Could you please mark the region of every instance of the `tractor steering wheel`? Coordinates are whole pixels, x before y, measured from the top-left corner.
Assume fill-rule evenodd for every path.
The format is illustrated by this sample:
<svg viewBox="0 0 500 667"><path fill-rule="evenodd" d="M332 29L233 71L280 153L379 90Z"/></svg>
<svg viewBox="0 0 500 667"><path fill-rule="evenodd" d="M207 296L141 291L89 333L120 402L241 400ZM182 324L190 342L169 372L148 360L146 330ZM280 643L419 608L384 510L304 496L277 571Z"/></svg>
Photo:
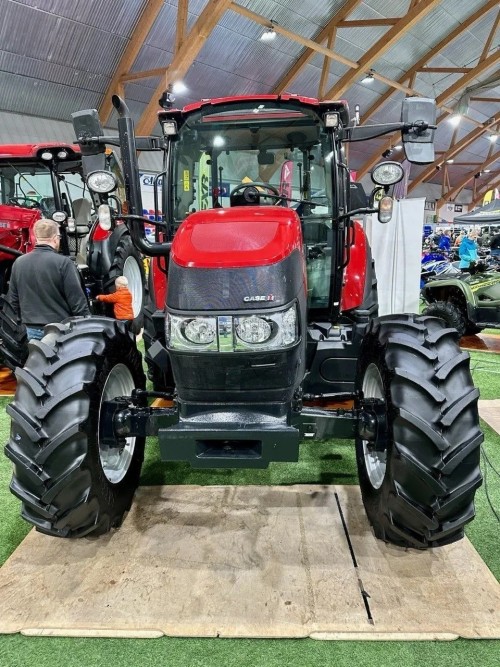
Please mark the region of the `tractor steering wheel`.
<svg viewBox="0 0 500 667"><path fill-rule="evenodd" d="M26 201L28 202L30 208L40 208L40 203L35 199L27 197L10 197L7 202L19 206L27 207Z"/></svg>
<svg viewBox="0 0 500 667"><path fill-rule="evenodd" d="M242 190L245 201L249 204L256 203L260 197L276 199L275 204L278 204L282 198L278 190L275 186L262 182L248 182L237 185L231 192L230 195L231 199ZM267 191L268 192L260 193L259 187Z"/></svg>

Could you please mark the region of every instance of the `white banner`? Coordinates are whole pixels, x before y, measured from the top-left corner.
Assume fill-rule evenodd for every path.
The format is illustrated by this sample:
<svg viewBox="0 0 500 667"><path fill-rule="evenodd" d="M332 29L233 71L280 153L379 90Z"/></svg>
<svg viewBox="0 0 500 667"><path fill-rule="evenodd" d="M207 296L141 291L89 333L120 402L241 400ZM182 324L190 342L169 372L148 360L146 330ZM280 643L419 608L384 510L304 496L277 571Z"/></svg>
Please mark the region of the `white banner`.
<svg viewBox="0 0 500 667"><path fill-rule="evenodd" d="M386 224L380 223L375 213L367 217L366 231L372 250L378 283L379 315L399 313L418 313L419 308L422 240L422 228L424 217L424 207L425 199L406 199L394 202L393 220Z"/></svg>

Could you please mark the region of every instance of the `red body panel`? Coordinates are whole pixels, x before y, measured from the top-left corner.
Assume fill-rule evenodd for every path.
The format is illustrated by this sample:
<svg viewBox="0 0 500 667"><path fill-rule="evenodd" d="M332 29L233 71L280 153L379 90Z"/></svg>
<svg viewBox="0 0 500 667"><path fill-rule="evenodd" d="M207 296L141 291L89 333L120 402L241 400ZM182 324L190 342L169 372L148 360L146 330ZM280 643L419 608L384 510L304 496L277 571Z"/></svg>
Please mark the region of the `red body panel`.
<svg viewBox="0 0 500 667"><path fill-rule="evenodd" d="M171 259L180 266L200 268L232 268L269 265L284 259L295 249L302 251L302 235L299 216L295 212L287 208L273 206L244 207L224 208L199 211L188 216L178 229L172 245Z"/></svg>
<svg viewBox="0 0 500 667"><path fill-rule="evenodd" d="M206 99L187 105L182 109L159 110L158 115L165 118L170 116L174 117L179 115L186 116L203 108L209 106L219 106L235 102L248 102L255 103L280 100L284 101L297 100L300 104L318 108L317 110L328 108L334 108L340 111L346 117L342 120L347 123L349 118L348 105L346 100L332 100L320 101L316 98L308 97L288 93L284 93L279 95L266 94L246 96L240 96Z"/></svg>
<svg viewBox="0 0 500 667"><path fill-rule="evenodd" d="M33 245L30 240L30 231L35 221L41 217L41 212L37 209L30 209L18 206L4 205L0 205L0 244L14 249L24 253L28 252L32 249ZM12 262L15 257L9 253L0 252L0 261L11 260Z"/></svg>
<svg viewBox="0 0 500 667"><path fill-rule="evenodd" d="M158 309L163 309L166 301L167 287L167 277L164 272L160 270L159 265L165 268L165 257L153 257L150 261L150 270L152 277L152 282L155 301L155 304Z"/></svg>
<svg viewBox="0 0 500 667"><path fill-rule="evenodd" d="M5 158L36 158L41 150L48 149L65 149L73 151L79 155L81 150L77 144L72 144L55 142L53 143L19 144L0 144L0 159Z"/></svg>
<svg viewBox="0 0 500 667"><path fill-rule="evenodd" d="M354 220L354 225L352 233L354 234L353 243L350 249L350 260L344 271L344 282L341 299L341 311L344 311L359 307L363 302L365 290L368 246L366 235L360 222Z"/></svg>
<svg viewBox="0 0 500 667"><path fill-rule="evenodd" d="M266 94L259 95L226 97L202 100L184 107L183 110L184 113L189 113L208 105L222 105L231 102L244 101L251 100L256 102L269 100L274 101L281 99L283 100L296 99L304 104L318 105L318 100L319 99L289 94L284 94L280 95Z"/></svg>

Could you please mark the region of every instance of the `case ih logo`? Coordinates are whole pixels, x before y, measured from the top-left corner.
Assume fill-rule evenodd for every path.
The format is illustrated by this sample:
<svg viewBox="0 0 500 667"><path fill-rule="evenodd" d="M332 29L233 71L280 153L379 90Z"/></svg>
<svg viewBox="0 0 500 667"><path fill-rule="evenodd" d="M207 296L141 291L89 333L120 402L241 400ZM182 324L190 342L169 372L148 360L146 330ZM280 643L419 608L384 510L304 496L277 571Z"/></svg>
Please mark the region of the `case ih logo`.
<svg viewBox="0 0 500 667"><path fill-rule="evenodd" d="M244 302L267 302L276 300L274 295L264 295L262 296L245 296L243 299Z"/></svg>

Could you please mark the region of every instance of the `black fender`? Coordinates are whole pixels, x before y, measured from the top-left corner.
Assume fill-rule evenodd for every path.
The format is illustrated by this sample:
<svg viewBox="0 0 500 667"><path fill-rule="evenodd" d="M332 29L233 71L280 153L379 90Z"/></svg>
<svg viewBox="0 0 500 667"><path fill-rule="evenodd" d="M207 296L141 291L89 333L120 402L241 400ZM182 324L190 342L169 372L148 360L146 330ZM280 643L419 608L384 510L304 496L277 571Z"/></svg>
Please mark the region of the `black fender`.
<svg viewBox="0 0 500 667"><path fill-rule="evenodd" d="M96 279L101 280L109 271L113 262L117 247L124 234L130 234L126 225L117 225L109 237L101 241L95 240L91 236L89 249L87 255L87 263L91 273Z"/></svg>

